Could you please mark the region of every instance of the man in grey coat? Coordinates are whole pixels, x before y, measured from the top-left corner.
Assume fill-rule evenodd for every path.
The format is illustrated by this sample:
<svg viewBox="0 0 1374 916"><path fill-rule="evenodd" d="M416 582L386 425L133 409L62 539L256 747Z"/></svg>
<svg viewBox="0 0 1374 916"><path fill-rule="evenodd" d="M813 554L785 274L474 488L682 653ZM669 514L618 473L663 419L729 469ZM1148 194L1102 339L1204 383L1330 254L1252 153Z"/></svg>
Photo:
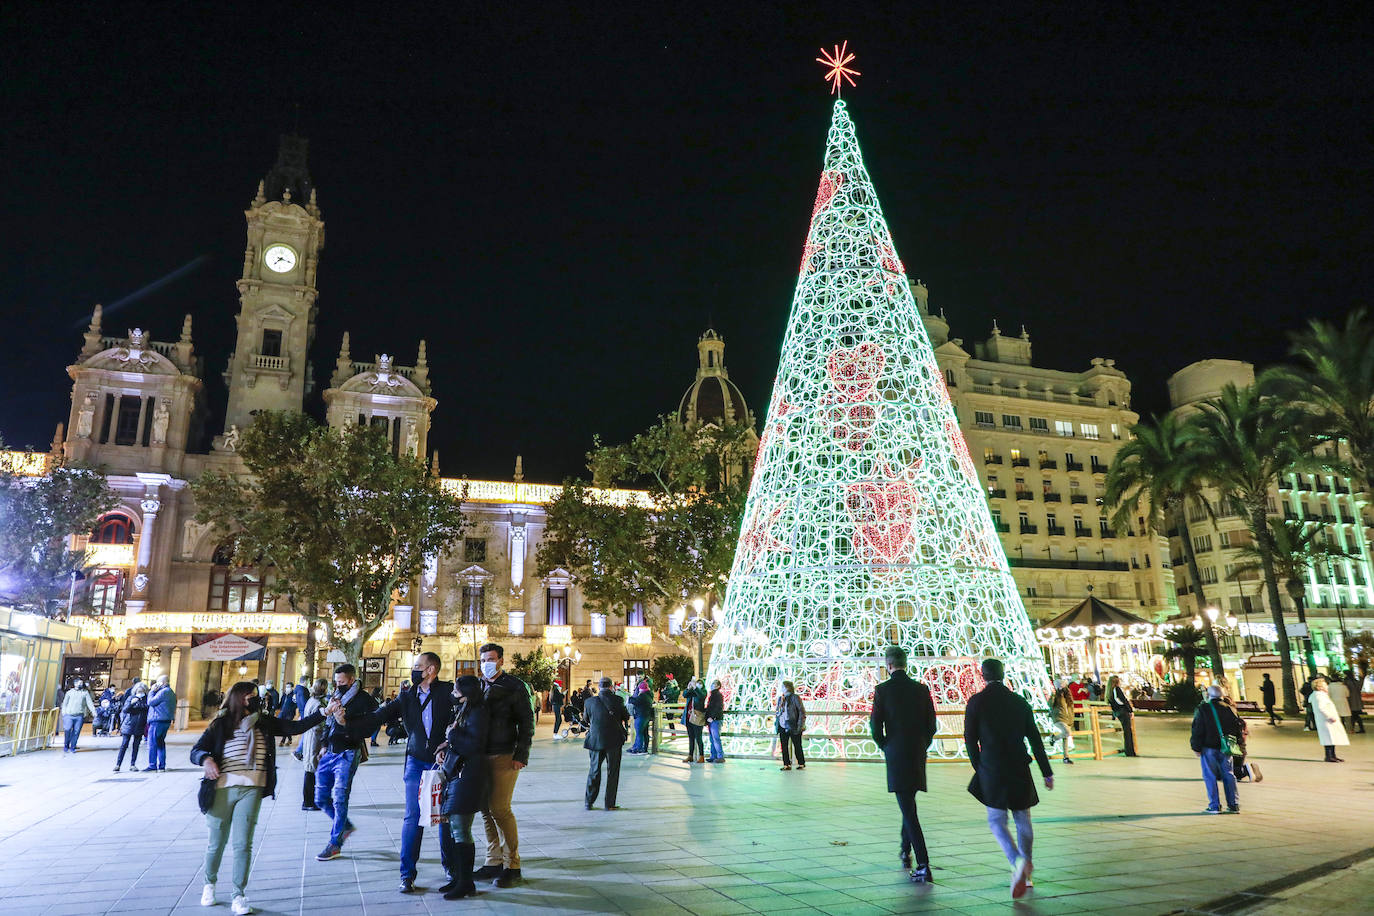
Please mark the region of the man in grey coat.
<svg viewBox="0 0 1374 916"><path fill-rule="evenodd" d="M875 742L885 755L888 791L895 795L902 816L901 859L903 867L911 868L911 850L915 850L916 866L909 875L912 883L931 883L929 857L917 813L915 796L917 791L926 791L926 761L928 750L937 730L937 719L930 691L925 684L910 678L906 673L907 655L902 647L892 646L885 651L885 664L891 676L876 687L870 718L871 731Z"/></svg>
<svg viewBox="0 0 1374 916"><path fill-rule="evenodd" d="M617 810L616 798L622 751L628 736L629 713L622 698L614 692L612 679L604 676L600 682L600 692L587 700L584 707L588 720L588 731L583 747L589 750L590 766L585 793L585 808L591 810L600 791L603 762L606 768L605 809Z"/></svg>

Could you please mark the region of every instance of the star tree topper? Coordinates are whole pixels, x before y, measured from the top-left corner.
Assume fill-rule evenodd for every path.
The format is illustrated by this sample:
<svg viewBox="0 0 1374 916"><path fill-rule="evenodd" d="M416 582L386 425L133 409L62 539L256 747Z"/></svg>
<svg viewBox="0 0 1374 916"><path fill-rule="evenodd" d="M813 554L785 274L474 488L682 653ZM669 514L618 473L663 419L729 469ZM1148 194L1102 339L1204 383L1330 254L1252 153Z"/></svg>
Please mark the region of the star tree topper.
<svg viewBox="0 0 1374 916"><path fill-rule="evenodd" d="M822 64L828 68L824 78L832 83L832 94L839 95L842 87L842 81L847 81L851 87L856 85L853 76L861 75L860 72L846 66L857 57L847 50L847 39L839 46L835 46L832 52L827 52L824 48L818 50L822 57L815 58L817 62Z"/></svg>

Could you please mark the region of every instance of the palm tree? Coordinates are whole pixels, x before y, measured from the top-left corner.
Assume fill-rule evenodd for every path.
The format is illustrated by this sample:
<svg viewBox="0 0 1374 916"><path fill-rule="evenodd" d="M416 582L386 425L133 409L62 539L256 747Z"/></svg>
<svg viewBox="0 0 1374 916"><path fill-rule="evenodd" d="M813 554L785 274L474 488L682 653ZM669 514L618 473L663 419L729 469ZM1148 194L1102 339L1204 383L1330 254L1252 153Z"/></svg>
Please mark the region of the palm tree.
<svg viewBox="0 0 1374 916"><path fill-rule="evenodd" d="M1198 615L1202 617L1207 650L1215 678L1224 680L1224 668L1219 644L1211 621L1203 612L1207 605L1186 512L1188 503L1205 503L1199 470L1192 450L1187 447L1187 429L1175 415L1169 414L1150 423L1138 423L1131 428L1131 439L1117 453L1107 473L1104 503L1112 508L1111 521L1117 532L1124 535L1132 532L1134 519L1144 518L1147 530L1162 535L1174 519L1180 530Z"/></svg>
<svg viewBox="0 0 1374 916"><path fill-rule="evenodd" d="M1319 320L1310 321L1308 329L1293 336L1292 352L1298 361L1297 367L1280 367L1266 372L1261 382L1276 394L1302 405L1317 433L1322 439L1345 440L1353 469L1368 489L1374 490L1374 321L1364 309L1357 309L1347 316L1343 327Z"/></svg>
<svg viewBox="0 0 1374 916"><path fill-rule="evenodd" d="M1263 572L1282 665L1282 687L1285 712L1297 716L1298 710L1289 641L1284 621L1268 513L1270 493L1284 473L1313 463L1310 440L1305 437L1296 410L1278 399L1261 393L1254 385L1239 389L1228 383L1219 396L1201 402L1199 411L1188 419L1189 450L1194 452L1206 479L1247 520Z"/></svg>
<svg viewBox="0 0 1374 916"><path fill-rule="evenodd" d="M1187 684L1195 684L1195 668L1198 659L1207 657L1209 651L1198 644L1204 641L1204 632L1192 626L1181 626L1165 632L1165 639L1172 643L1163 653L1165 658L1171 660L1181 660L1184 664Z"/></svg>
<svg viewBox="0 0 1374 916"><path fill-rule="evenodd" d="M1331 541L1329 529L1326 525L1309 523L1299 519L1267 520L1274 571L1283 582L1286 590L1294 603L1300 623L1306 624L1305 607L1306 579L1318 564L1328 560L1354 556ZM1261 551L1253 544L1240 548L1239 555L1247 559L1236 567L1233 576L1262 569ZM1309 676L1315 678L1317 671L1310 635L1303 635L1304 654Z"/></svg>

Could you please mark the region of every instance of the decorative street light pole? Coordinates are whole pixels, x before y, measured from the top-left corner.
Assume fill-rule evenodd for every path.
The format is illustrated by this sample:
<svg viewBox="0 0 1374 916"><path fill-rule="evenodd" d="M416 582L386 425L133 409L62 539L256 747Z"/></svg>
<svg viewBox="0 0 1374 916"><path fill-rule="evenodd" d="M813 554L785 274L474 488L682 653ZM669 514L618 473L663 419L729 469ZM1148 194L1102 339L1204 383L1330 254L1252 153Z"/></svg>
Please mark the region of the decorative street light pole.
<svg viewBox="0 0 1374 916"><path fill-rule="evenodd" d="M710 617L701 615L706 603L703 598L698 598L693 601L694 614L687 618L685 608L679 607L677 613L681 618L681 628L695 637L697 650L696 659L697 666L696 671L697 676L704 679L704 640L706 635L718 626L720 611L719 606L714 607Z"/></svg>

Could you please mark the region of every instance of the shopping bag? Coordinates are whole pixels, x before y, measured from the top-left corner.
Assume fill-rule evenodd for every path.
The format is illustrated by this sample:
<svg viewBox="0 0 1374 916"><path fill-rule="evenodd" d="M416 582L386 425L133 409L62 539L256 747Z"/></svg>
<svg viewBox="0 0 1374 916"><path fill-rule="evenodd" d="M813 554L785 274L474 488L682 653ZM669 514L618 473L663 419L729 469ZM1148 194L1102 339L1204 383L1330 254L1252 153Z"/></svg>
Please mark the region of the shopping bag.
<svg viewBox="0 0 1374 916"><path fill-rule="evenodd" d="M442 819L442 805L443 779L441 771L437 769L430 769L422 772L419 790L419 826L439 827Z"/></svg>

